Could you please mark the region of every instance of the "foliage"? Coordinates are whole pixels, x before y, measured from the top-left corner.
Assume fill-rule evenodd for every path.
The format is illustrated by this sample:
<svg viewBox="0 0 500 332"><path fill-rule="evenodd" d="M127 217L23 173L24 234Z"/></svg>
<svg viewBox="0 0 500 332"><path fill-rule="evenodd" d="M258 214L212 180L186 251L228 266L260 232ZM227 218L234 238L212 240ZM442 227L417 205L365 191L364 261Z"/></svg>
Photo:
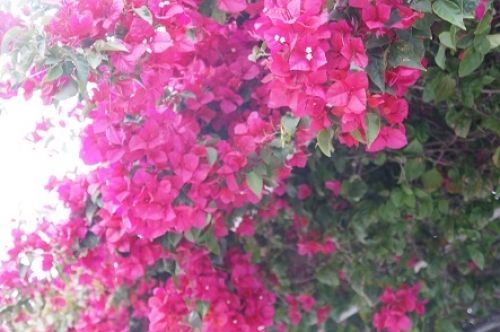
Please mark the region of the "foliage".
<svg viewBox="0 0 500 332"><path fill-rule="evenodd" d="M499 90L500 7L497 2L466 0L404 1L395 0L305 1L185 0L173 1L146 0L40 1L27 1L17 17L9 12L9 2L2 2L0 26L1 52L10 56L0 83L0 96L7 99L21 92L28 99L37 90L45 105L72 98L78 103L72 114L91 121L81 134L81 159L95 169L68 179L51 179L47 189L56 191L71 212L65 222L40 221L36 232L13 231L15 245L0 272L0 331L308 331L418 330L450 331L499 313L499 224L494 213L500 193Z"/></svg>

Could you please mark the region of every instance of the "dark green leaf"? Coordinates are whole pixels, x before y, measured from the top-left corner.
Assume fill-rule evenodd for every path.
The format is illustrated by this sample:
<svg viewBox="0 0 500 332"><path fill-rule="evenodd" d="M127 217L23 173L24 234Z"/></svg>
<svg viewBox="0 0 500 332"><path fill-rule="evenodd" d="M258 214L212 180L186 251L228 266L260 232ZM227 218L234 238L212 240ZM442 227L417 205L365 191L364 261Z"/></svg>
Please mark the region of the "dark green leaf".
<svg viewBox="0 0 500 332"><path fill-rule="evenodd" d="M428 171L422 175L421 179L425 189L428 192L433 192L438 189L442 185L444 178L435 168Z"/></svg>
<svg viewBox="0 0 500 332"><path fill-rule="evenodd" d="M315 276L316 278L319 282L332 287L335 287L339 285L339 280L336 271L328 266L322 266L316 271Z"/></svg>
<svg viewBox="0 0 500 332"><path fill-rule="evenodd" d="M456 80L449 75L447 75L442 77L438 85L437 91L439 91L440 92L436 94L435 100L436 102L440 102L446 100L450 97L456 94L455 90L456 86Z"/></svg>
<svg viewBox="0 0 500 332"><path fill-rule="evenodd" d="M99 243L99 238L95 234L90 231L88 231L85 237L80 244L82 248L87 248L92 249L96 247Z"/></svg>
<svg viewBox="0 0 500 332"><path fill-rule="evenodd" d="M468 252L470 257L480 270L483 270L485 261L484 259L484 255L477 249L475 247L469 246L467 248L467 252Z"/></svg>
<svg viewBox="0 0 500 332"><path fill-rule="evenodd" d="M409 42L408 40L400 40L394 43L390 49L388 55L388 62L391 67L395 67L402 66L419 69L425 70L421 63L423 57L425 52L423 45L421 40L416 38L410 38Z"/></svg>
<svg viewBox="0 0 500 332"><path fill-rule="evenodd" d="M419 155L423 153L423 149L422 145L419 140L414 139L404 148L403 152L406 154L412 154Z"/></svg>
<svg viewBox="0 0 500 332"><path fill-rule="evenodd" d="M479 67L482 63L485 55L478 52L473 48L471 46L466 52L464 56L459 65L459 77L464 77L470 74Z"/></svg>
<svg viewBox="0 0 500 332"><path fill-rule="evenodd" d="M381 57L370 54L372 53L367 53L369 61L367 66L366 71L371 81L379 88L381 92L385 92L385 82L384 80L386 68L386 64L385 60Z"/></svg>
<svg viewBox="0 0 500 332"><path fill-rule="evenodd" d="M487 34L490 32L491 28L492 16L492 12L491 10L487 10L480 22L477 26L474 32L475 35Z"/></svg>
<svg viewBox="0 0 500 332"><path fill-rule="evenodd" d="M424 164L421 159L411 159L405 164L404 168L405 172L405 176L408 181L412 181L418 178L422 175L425 170L425 168Z"/></svg>

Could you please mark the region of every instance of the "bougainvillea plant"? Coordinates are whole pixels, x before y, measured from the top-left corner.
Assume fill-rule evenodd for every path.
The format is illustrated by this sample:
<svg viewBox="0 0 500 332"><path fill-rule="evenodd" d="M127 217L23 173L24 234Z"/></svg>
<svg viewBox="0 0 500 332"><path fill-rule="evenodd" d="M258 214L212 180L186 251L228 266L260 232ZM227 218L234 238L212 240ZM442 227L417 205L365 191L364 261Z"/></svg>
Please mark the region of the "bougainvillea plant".
<svg viewBox="0 0 500 332"><path fill-rule="evenodd" d="M70 212L64 221L40 219L36 231L14 230L14 243L0 269L0 331L440 331L469 330L500 313L500 285L497 281L500 263L500 225L494 213L500 191L500 130L499 89L500 5L496 1L472 0L130 0L25 0L12 9L9 1L0 1L0 42L5 65L1 73L0 97L40 98L45 105L58 105L63 99L75 102L71 115L89 123L80 134L82 160L91 167L89 173L50 179L46 189L56 191ZM34 136L43 139L45 127L39 124Z"/></svg>

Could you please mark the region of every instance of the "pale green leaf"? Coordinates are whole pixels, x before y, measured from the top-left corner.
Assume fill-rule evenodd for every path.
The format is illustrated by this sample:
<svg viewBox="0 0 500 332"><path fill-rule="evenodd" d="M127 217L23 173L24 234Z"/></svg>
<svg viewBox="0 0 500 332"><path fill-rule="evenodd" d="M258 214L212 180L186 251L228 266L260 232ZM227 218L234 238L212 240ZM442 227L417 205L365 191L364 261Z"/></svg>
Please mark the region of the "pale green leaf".
<svg viewBox="0 0 500 332"><path fill-rule="evenodd" d="M61 64L58 64L48 70L42 81L43 82L49 82L55 80L59 78L63 75L63 69Z"/></svg>
<svg viewBox="0 0 500 332"><path fill-rule="evenodd" d="M247 184L254 194L255 193L258 197L262 197L263 184L263 180L261 176L254 172L251 172L246 175L246 180Z"/></svg>
<svg viewBox="0 0 500 332"><path fill-rule="evenodd" d="M317 144L322 152L328 157L331 157L332 153L334 150L332 143L333 134L334 134L333 130L329 129L323 129L318 133L317 138Z"/></svg>
<svg viewBox="0 0 500 332"><path fill-rule="evenodd" d="M366 133L367 139L367 147L369 148L374 141L377 137L380 131L380 119L378 114L372 113L367 113L365 116L366 123L367 127Z"/></svg>
<svg viewBox="0 0 500 332"><path fill-rule="evenodd" d="M493 35L488 35L487 38L489 41L492 49L497 47L500 46L500 34L491 34Z"/></svg>
<svg viewBox="0 0 500 332"><path fill-rule="evenodd" d="M451 1L447 0L439 0L434 2L432 8L435 14L454 25L459 27L464 30L466 30L463 20L463 13L460 7L455 3Z"/></svg>
<svg viewBox="0 0 500 332"><path fill-rule="evenodd" d="M134 12L140 17L150 24L151 26L153 23L153 18L151 13L147 7L145 6L143 6L139 8L134 8Z"/></svg>
<svg viewBox="0 0 500 332"><path fill-rule="evenodd" d="M9 51L9 46L12 41L23 32L24 32L24 29L18 26L14 26L6 32L3 36L1 46L1 53L8 53Z"/></svg>

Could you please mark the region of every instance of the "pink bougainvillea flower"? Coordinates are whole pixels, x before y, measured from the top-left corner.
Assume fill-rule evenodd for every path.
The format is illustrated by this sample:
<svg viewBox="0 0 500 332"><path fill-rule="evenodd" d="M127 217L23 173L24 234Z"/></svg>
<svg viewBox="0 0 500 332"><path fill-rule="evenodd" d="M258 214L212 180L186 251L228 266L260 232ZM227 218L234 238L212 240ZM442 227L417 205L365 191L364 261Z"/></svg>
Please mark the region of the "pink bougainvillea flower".
<svg viewBox="0 0 500 332"><path fill-rule="evenodd" d="M348 75L346 78L335 83L328 89L326 96L328 103L335 107L342 107L345 113L349 113L350 112L358 114L364 112L366 109L366 105L367 99L366 90L368 87L368 78L365 72L357 72L354 74Z"/></svg>

